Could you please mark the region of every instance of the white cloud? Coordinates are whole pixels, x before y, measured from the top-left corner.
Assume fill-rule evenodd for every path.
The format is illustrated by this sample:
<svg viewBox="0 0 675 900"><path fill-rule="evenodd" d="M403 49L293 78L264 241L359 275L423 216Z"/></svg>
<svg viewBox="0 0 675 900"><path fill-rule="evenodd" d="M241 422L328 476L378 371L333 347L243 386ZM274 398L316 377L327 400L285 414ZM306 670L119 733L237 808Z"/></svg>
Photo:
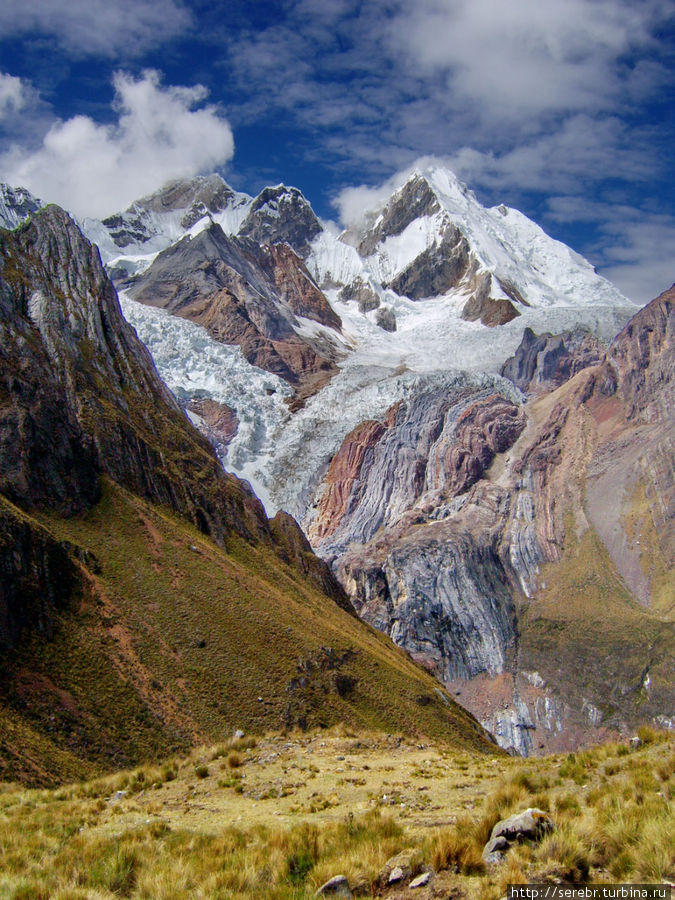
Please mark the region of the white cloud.
<svg viewBox="0 0 675 900"><path fill-rule="evenodd" d="M23 82L20 78L4 73L0 73L0 118L3 118L9 111L17 111L21 109L25 102L25 90Z"/></svg>
<svg viewBox="0 0 675 900"><path fill-rule="evenodd" d="M661 0L644 0L639 5L625 0L508 0L420 0L391 21L387 33L392 45L420 74L439 73L446 75L446 87L453 104L475 103L477 112L492 121L520 119L524 116L604 109L619 96L626 75L618 61L629 49L648 44L650 24L666 10Z"/></svg>
<svg viewBox="0 0 675 900"><path fill-rule="evenodd" d="M26 187L46 200L59 203L80 216L102 216L124 208L134 199L159 187L171 178L191 176L201 171L212 171L232 158L234 146L231 128L216 106L197 107L208 94L204 87L161 87L158 73L147 70L139 80L118 72L114 79L118 120L115 125L99 125L89 117L81 116L54 123L45 135L41 146L33 152L15 145L0 157L0 171L5 182Z"/></svg>
<svg viewBox="0 0 675 900"><path fill-rule="evenodd" d="M675 283L675 267L672 250L675 245L675 217L671 215L651 213L640 210L629 209L612 217L602 225L604 249L604 264L601 268L601 273L616 285L628 297L640 304L645 304Z"/></svg>
<svg viewBox="0 0 675 900"><path fill-rule="evenodd" d="M31 32L53 35L61 46L72 55L78 57L97 55L108 57L137 55L149 47L157 45L190 26L191 16L179 0L11 0L0 6L0 36L4 37Z"/></svg>
<svg viewBox="0 0 675 900"><path fill-rule="evenodd" d="M502 187L543 192L577 190L582 180L587 184L609 177L639 181L653 177L659 166L657 155L645 140L636 132L629 133L625 125L616 117L592 117L586 114L577 114L564 119L548 133L524 138L513 147L502 152L480 151L467 146L448 157L448 163L458 176L474 186L495 189Z"/></svg>

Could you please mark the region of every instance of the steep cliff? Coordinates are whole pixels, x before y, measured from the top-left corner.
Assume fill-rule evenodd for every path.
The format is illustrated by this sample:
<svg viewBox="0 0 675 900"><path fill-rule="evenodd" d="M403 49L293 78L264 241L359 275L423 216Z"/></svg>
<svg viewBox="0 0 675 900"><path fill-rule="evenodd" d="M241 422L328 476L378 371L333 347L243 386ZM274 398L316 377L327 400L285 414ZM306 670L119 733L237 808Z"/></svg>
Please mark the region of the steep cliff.
<svg viewBox="0 0 675 900"><path fill-rule="evenodd" d="M331 463L308 521L313 543L333 565L359 613L429 667L507 745L522 752L573 747L594 735L623 732L642 720L667 721L674 697L669 672L673 662L674 475L672 461L673 290L638 313L604 353L586 333L559 336L526 334L515 360L505 367L517 383L539 395L519 408L503 397L471 393L463 396L419 395L392 409L384 419L364 422L349 434Z"/></svg>

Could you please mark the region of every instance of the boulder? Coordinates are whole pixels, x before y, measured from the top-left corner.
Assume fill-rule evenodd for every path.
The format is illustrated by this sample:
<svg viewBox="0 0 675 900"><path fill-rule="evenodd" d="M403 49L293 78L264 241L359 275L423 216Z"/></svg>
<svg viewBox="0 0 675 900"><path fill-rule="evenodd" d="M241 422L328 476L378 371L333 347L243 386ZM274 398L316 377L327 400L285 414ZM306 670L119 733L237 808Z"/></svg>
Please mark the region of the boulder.
<svg viewBox="0 0 675 900"><path fill-rule="evenodd" d="M510 845L504 836L500 836L493 839L490 839L483 849L482 858L486 865L497 864L503 860L504 856Z"/></svg>
<svg viewBox="0 0 675 900"><path fill-rule="evenodd" d="M546 834L554 830L555 826L550 817L542 810L535 808L528 809L498 822L493 828L488 846L498 838L504 838L508 844L525 840L531 840L538 841Z"/></svg>
<svg viewBox="0 0 675 900"><path fill-rule="evenodd" d="M388 860L385 864L379 879L382 886L388 885L399 884L412 876L415 862L416 853L415 849L407 848Z"/></svg>
<svg viewBox="0 0 675 900"><path fill-rule="evenodd" d="M342 875L336 875L320 887L315 894L316 897L333 897L352 898L353 896L347 878Z"/></svg>
<svg viewBox="0 0 675 900"><path fill-rule="evenodd" d="M409 885L409 889L415 889L423 887L427 885L431 880L434 874L433 871L426 871L421 874L411 881Z"/></svg>

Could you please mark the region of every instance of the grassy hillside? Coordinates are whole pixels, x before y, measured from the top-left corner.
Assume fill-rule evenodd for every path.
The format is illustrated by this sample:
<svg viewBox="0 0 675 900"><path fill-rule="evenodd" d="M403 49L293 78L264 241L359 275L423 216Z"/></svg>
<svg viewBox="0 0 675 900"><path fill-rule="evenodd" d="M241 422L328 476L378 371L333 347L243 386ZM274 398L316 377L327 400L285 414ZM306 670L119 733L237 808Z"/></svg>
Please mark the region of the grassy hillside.
<svg viewBox="0 0 675 900"><path fill-rule="evenodd" d="M201 743L221 740L237 728L258 732L272 729L322 727L342 722L354 727L432 736L458 746L487 752L493 748L477 724L440 689L438 683L415 665L386 638L344 611L278 557L271 544L252 545L233 535L222 550L186 521L105 481L101 501L86 514L68 519L41 512L39 523L57 539L74 546L82 579L68 606L57 613L49 633L28 629L20 646L3 658L0 676L0 720L8 725L0 730L0 779L24 779L42 784L73 775L75 760L85 760L81 774L158 759Z"/></svg>
<svg viewBox="0 0 675 900"><path fill-rule="evenodd" d="M523 668L538 671L546 681L556 684L562 697L572 703L581 696L601 711L603 724L610 729L622 720L632 722L648 720L662 709L668 709L675 663L675 627L672 622L664 622L658 614L639 605L631 596L619 576L606 549L591 527L578 536L571 519L567 522L565 550L561 561L543 567L541 575L542 588L535 599L528 603L521 616L520 664Z"/></svg>
<svg viewBox="0 0 675 900"><path fill-rule="evenodd" d="M573 881L577 883L662 882L675 877L675 747L672 737L642 728L643 746L631 752L625 744L608 744L579 753L528 760L454 751L444 745L341 729L242 740L196 750L189 756L50 791L6 787L0 791L0 896L9 900L105 900L122 897L150 900L305 900L332 875L343 874L358 895L392 898L491 900L504 897L508 883ZM496 820L533 805L548 812L556 829L539 844L524 843L510 848L503 863L486 869L480 854ZM386 887L386 862L397 853L408 859L412 875L430 868L434 874L428 888Z"/></svg>

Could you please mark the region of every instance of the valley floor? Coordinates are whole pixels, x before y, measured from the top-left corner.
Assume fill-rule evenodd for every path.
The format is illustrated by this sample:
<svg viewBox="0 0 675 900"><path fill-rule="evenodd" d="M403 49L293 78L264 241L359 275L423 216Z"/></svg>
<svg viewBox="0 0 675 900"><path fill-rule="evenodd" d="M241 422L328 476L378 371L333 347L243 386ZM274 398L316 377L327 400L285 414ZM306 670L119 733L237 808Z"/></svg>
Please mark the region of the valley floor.
<svg viewBox="0 0 675 900"><path fill-rule="evenodd" d="M362 734L339 725L331 730L232 739L218 746L196 750L190 756L51 790L31 790L8 784L0 787L0 897L16 900L112 900L115 896L156 900L255 898L274 900L311 897L332 875L345 875L355 895L370 896L498 900L509 883L545 881L619 882L660 882L675 879L675 738L644 727L641 747L631 750L626 744L607 744L571 755L529 759L461 753L440 743L416 742L393 735ZM485 869L480 853L498 819L529 807L544 809L555 822L555 831L536 845L522 844L511 848L502 864ZM387 884L395 855L408 876L396 884ZM426 887L409 889L410 878L427 870L435 872Z"/></svg>

